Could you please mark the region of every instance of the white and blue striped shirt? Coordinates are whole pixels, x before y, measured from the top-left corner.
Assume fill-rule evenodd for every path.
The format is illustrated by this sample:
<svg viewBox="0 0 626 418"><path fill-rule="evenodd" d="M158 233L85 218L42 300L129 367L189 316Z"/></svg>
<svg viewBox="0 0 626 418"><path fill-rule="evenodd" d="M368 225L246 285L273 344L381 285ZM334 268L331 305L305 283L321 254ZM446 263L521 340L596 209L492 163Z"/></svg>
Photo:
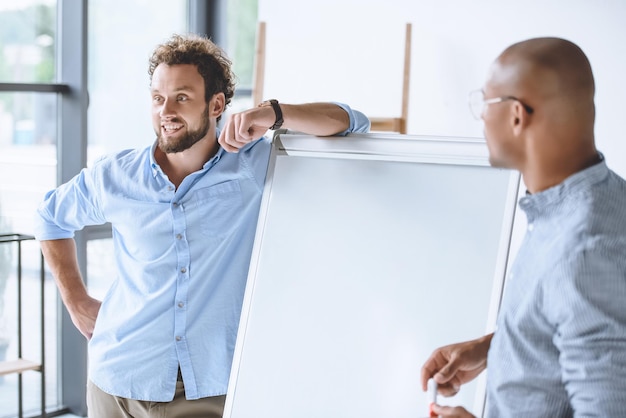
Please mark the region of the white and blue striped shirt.
<svg viewBox="0 0 626 418"><path fill-rule="evenodd" d="M487 407L489 417L626 417L626 181L607 168L604 161L573 175L555 187L520 199L519 205L527 215L528 229L507 282L495 334L488 354Z"/></svg>

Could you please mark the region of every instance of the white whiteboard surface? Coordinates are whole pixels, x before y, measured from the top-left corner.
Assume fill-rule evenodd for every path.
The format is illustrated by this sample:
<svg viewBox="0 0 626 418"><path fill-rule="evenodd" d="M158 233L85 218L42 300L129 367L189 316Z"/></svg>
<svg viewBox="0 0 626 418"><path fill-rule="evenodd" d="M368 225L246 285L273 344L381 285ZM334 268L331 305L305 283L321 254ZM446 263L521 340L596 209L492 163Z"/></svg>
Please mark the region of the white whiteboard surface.
<svg viewBox="0 0 626 418"><path fill-rule="evenodd" d="M275 138L262 203L226 403L224 418L413 418L427 416L427 400L419 385L419 369L435 347L474 338L493 330L504 278L519 182L518 173L490 168L487 159L487 151L484 141L385 134L365 134L325 139L302 135L281 134ZM484 401L484 380L464 386L458 395L441 403L462 405L480 416Z"/></svg>

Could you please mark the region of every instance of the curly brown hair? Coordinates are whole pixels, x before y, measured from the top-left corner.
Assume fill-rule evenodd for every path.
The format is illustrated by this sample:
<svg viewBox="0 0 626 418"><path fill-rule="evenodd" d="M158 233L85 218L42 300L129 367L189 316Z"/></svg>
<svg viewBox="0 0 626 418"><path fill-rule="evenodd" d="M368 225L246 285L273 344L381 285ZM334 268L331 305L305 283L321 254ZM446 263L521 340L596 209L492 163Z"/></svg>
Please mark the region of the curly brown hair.
<svg viewBox="0 0 626 418"><path fill-rule="evenodd" d="M223 92L225 96L225 108L229 105L234 94L235 78L231 69L232 63L223 50L206 37L193 34L181 35L175 34L166 42L157 46L149 60L149 67L148 71L151 83L154 71L159 64L175 65L180 64L191 64L196 66L205 83L205 99L207 104L215 93Z"/></svg>

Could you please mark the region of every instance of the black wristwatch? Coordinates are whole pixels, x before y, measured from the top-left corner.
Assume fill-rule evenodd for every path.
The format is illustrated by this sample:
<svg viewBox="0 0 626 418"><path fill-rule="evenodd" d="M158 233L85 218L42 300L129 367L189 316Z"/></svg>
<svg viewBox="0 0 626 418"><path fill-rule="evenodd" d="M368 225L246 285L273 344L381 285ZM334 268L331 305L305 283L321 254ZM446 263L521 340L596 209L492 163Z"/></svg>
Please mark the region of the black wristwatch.
<svg viewBox="0 0 626 418"><path fill-rule="evenodd" d="M268 129L273 130L277 130L283 125L284 121L282 111L278 101L275 99L271 99L261 103L259 106L271 105L275 113L276 118L274 124Z"/></svg>

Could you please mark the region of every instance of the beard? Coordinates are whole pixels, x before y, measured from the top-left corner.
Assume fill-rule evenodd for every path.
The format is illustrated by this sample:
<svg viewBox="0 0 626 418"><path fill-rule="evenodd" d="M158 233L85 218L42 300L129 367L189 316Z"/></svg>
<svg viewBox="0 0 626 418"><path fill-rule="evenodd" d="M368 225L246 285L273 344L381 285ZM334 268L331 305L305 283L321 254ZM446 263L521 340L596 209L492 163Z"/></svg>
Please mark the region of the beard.
<svg viewBox="0 0 626 418"><path fill-rule="evenodd" d="M157 141L159 149L165 153L176 153L184 151L192 147L196 143L205 137L209 130L210 124L210 120L208 116L208 105L201 114L201 123L199 128L195 130L188 130L187 132L177 139L173 139L169 142L163 139L162 135L157 130ZM171 122L176 123L180 121L174 118Z"/></svg>

